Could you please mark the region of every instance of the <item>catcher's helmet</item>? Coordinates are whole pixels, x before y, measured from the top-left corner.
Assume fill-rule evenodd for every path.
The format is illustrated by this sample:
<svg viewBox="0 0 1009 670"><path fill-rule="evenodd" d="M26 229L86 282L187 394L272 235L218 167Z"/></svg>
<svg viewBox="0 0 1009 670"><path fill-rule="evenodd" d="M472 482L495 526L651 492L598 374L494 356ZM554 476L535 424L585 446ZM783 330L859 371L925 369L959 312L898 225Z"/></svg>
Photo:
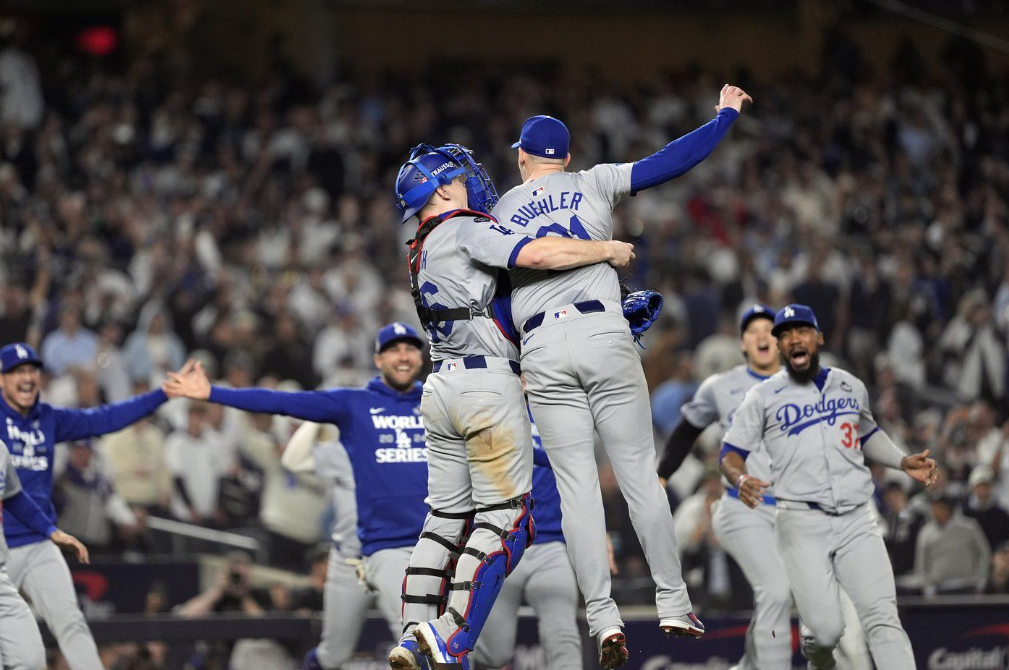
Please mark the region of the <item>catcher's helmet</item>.
<svg viewBox="0 0 1009 670"><path fill-rule="evenodd" d="M411 149L410 158L400 169L396 182L396 204L404 223L426 205L438 186L449 184L456 176L465 175L469 209L486 213L496 205L498 197L493 184L483 167L473 159L471 150L457 144L449 144L437 148L430 145L421 144Z"/></svg>

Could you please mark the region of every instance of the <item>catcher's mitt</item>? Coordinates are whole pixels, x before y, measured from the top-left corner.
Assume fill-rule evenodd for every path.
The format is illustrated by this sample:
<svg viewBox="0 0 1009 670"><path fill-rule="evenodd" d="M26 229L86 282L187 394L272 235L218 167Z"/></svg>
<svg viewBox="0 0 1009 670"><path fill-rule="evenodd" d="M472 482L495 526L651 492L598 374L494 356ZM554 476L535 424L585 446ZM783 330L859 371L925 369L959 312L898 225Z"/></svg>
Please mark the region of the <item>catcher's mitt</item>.
<svg viewBox="0 0 1009 670"><path fill-rule="evenodd" d="M641 336L650 328L661 312L664 300L661 294L655 291L644 290L630 293L622 300L623 314L629 323L631 332L634 337L636 343L644 348L641 344Z"/></svg>

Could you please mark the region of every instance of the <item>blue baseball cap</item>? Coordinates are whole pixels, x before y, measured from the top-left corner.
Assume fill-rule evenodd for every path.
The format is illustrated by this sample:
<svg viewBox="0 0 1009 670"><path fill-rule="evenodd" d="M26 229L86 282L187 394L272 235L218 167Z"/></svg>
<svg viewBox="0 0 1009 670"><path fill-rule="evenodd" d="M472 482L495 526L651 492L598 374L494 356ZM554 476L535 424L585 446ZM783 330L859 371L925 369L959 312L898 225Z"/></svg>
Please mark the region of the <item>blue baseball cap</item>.
<svg viewBox="0 0 1009 670"><path fill-rule="evenodd" d="M800 324L812 326L818 331L820 330L813 310L809 306L798 304L791 304L776 313L774 320L774 326L771 334L777 337L779 333L786 325L793 324Z"/></svg>
<svg viewBox="0 0 1009 670"><path fill-rule="evenodd" d="M762 318L769 320L773 323L775 319L775 313L773 309L766 305L758 303L746 310L741 317L739 329L741 334L746 330L751 321L755 319Z"/></svg>
<svg viewBox="0 0 1009 670"><path fill-rule="evenodd" d="M543 115L539 115L528 118L523 124L519 141L513 144L512 148L521 148L530 154L546 158L565 158L569 155L570 134L564 123L554 117Z"/></svg>
<svg viewBox="0 0 1009 670"><path fill-rule="evenodd" d="M380 353L388 346L393 343L400 341L405 341L413 343L419 348L423 348L424 341L413 328L406 324L399 322L395 322L382 327L379 331L375 343L375 354Z"/></svg>
<svg viewBox="0 0 1009 670"><path fill-rule="evenodd" d="M42 363L35 351L30 345L22 342L10 344L0 348L0 373L6 373L23 364L31 364L42 368Z"/></svg>

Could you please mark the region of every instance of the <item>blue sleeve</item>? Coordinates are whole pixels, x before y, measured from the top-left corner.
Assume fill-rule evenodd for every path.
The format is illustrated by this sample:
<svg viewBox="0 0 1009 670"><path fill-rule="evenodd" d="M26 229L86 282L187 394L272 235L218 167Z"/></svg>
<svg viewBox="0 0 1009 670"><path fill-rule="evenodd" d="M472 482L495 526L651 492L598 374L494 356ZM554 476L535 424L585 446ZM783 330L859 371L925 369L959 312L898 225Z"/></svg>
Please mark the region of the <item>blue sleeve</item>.
<svg viewBox="0 0 1009 670"><path fill-rule="evenodd" d="M724 136L733 122L739 115L733 108L722 108L714 119L697 129L671 142L657 152L632 164L631 189L632 194L651 187L664 183L685 173L702 161L711 153Z"/></svg>
<svg viewBox="0 0 1009 670"><path fill-rule="evenodd" d="M33 531L47 538L58 529L52 524L35 502L22 491L4 500L4 510L10 513L19 522Z"/></svg>
<svg viewBox="0 0 1009 670"><path fill-rule="evenodd" d="M533 448L533 461L534 465L552 469L550 461L545 450L543 449L539 449Z"/></svg>
<svg viewBox="0 0 1009 670"><path fill-rule="evenodd" d="M53 408L55 427L54 442L61 442L93 437L116 432L151 414L169 399L161 389L153 391L116 403L88 409Z"/></svg>
<svg viewBox="0 0 1009 670"><path fill-rule="evenodd" d="M341 389L318 391L284 392L258 388L232 389L212 386L209 401L254 413L279 414L319 423L330 423L338 425L348 417L348 398L343 397L349 390Z"/></svg>
<svg viewBox="0 0 1009 670"><path fill-rule="evenodd" d="M736 453L740 455L745 462L750 452L747 450L736 447L727 443L723 443L719 457L719 463L730 453Z"/></svg>

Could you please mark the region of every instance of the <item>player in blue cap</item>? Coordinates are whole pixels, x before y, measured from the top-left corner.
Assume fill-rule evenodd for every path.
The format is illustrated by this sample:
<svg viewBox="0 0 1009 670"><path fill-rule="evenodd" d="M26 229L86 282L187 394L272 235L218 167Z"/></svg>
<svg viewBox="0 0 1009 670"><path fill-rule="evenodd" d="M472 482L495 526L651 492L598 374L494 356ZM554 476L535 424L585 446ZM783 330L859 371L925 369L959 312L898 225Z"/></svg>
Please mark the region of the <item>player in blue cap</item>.
<svg viewBox="0 0 1009 670"><path fill-rule="evenodd" d="M410 325L397 322L382 327L376 336L374 361L379 373L363 388L292 392L282 392L259 388L231 389L211 385L199 362L189 374L170 374L163 387L167 395L209 401L251 412L285 415L314 422L336 424L354 475L360 549L368 582L376 586L379 606L395 638L401 634L401 588L405 571L427 513L423 501L427 493L427 453L423 423L420 416L422 351L424 340ZM305 658L306 670L333 670L346 662L354 651L338 644L351 645L354 638L341 629L341 612L327 608L322 643ZM418 667L426 670L424 657L416 653L416 642L404 650ZM406 603L408 609L417 605Z"/></svg>
<svg viewBox="0 0 1009 670"><path fill-rule="evenodd" d="M52 502L54 449L56 443L74 441L117 431L153 413L168 398L160 389L113 404L89 409L58 408L39 401L42 362L33 348L24 343L13 343L0 348L0 410L6 425L0 437L6 443L24 490L43 511L51 523L55 523L56 513ZM76 593L67 564L56 545L45 535L13 518L4 518L4 533L11 552L7 570L15 586L26 594L55 637L72 670L103 670L97 649L79 606ZM187 372L193 366L190 360L180 372Z"/></svg>
<svg viewBox="0 0 1009 670"><path fill-rule="evenodd" d="M735 413L724 438L721 453L722 472L734 486L739 501L755 509L764 507L771 480L774 484L775 528L778 552L804 626L802 647L812 669L836 667L833 652L845 629L839 589L847 591L864 628L874 663L879 669L910 670L915 667L912 650L898 617L893 573L879 529L868 506L875 489L867 460L899 470L928 485L936 480L935 464L926 451L908 456L875 423L866 386L849 372L820 365L819 348L824 343L815 314L807 305L789 304L775 315L773 329L785 368L749 390ZM762 451L770 462L769 475L755 476L749 464Z"/></svg>

